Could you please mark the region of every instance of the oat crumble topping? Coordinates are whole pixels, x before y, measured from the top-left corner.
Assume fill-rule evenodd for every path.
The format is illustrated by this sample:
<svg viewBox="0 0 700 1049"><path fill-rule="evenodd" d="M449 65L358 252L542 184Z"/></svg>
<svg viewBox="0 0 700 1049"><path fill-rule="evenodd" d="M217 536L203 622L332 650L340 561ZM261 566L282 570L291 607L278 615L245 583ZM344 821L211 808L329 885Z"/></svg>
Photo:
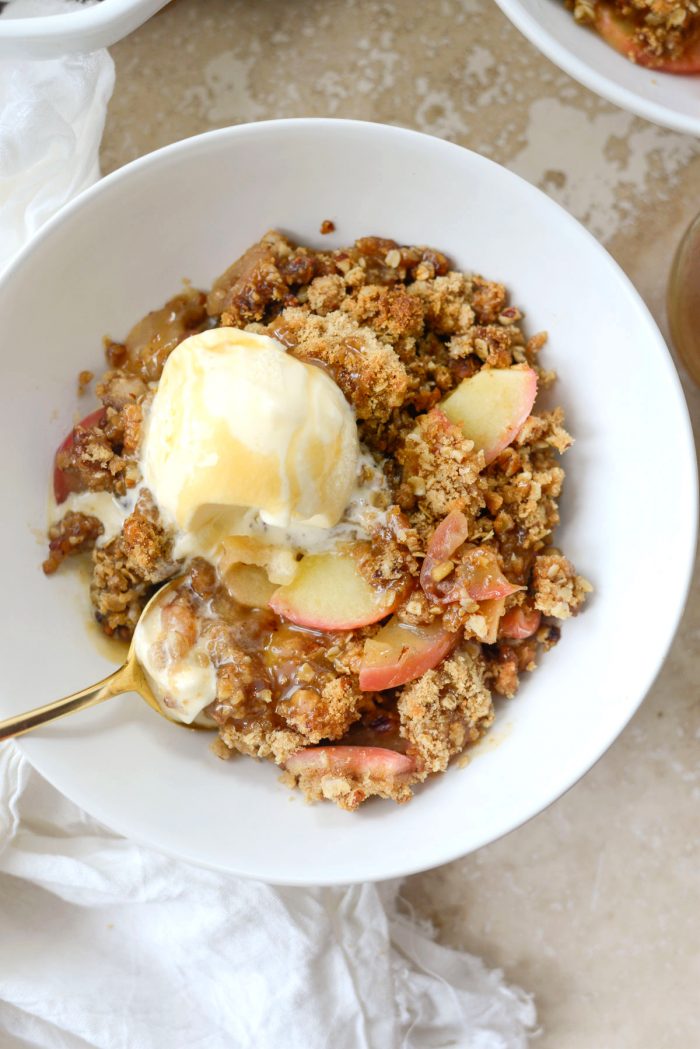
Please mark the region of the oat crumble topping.
<svg viewBox="0 0 700 1049"><path fill-rule="evenodd" d="M594 28L616 49L631 61L662 71L690 74L700 72L700 8L695 0L564 0L578 24Z"/></svg>

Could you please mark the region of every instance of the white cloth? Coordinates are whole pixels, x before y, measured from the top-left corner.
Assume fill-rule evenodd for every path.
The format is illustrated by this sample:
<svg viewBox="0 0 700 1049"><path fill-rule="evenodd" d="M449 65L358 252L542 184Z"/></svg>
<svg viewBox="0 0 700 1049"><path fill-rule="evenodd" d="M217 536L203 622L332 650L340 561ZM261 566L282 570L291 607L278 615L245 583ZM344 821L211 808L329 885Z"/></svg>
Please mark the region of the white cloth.
<svg viewBox="0 0 700 1049"><path fill-rule="evenodd" d="M226 1049L525 1049L535 1018L533 1003L521 990L504 985L500 972L487 970L477 958L436 945L430 932L396 910L398 884L362 885L333 889L284 889L222 875L173 860L114 835L61 796L36 773L11 743L0 747L0 923L0 1046L9 1049Z"/></svg>
<svg viewBox="0 0 700 1049"><path fill-rule="evenodd" d="M0 1048L8 1049L342 1049L525 1049L536 1019L532 1000L473 957L437 946L430 931L398 911L398 884L327 889L280 889L200 869L136 845L110 832L60 795L32 769L12 743L0 746ZM61 204L98 176L97 153L113 77L111 58L102 53L59 60L0 64L0 267Z"/></svg>
<svg viewBox="0 0 700 1049"><path fill-rule="evenodd" d="M114 66L109 52L103 50L88 54L78 54L45 60L3 59L0 63L0 270L40 226L65 203L99 177L98 153L107 106L114 84ZM17 0L9 6L18 14L25 13L22 0ZM61 10L82 6L57 0Z"/></svg>

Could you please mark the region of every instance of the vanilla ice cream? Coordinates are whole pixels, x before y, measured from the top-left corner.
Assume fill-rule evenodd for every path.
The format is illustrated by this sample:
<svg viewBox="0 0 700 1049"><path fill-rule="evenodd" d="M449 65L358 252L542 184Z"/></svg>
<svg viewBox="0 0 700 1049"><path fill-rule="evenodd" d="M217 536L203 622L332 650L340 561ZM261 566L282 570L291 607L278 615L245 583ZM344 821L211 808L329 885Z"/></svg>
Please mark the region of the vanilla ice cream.
<svg viewBox="0 0 700 1049"><path fill-rule="evenodd" d="M353 492L358 472L359 448L354 414L337 385L320 369L293 358L272 338L224 326L185 339L168 358L151 408L145 434L142 465L144 481L161 509L182 532L198 535L200 549L212 549L224 536L238 533L237 523L257 510L264 525L287 527L296 524L331 529L340 520Z"/></svg>

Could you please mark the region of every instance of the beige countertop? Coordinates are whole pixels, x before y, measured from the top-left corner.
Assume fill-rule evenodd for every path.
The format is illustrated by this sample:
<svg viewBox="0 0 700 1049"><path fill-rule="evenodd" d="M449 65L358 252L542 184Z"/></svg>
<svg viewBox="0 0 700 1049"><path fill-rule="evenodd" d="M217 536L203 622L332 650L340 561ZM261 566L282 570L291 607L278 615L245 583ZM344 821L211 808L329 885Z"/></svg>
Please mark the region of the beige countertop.
<svg viewBox="0 0 700 1049"><path fill-rule="evenodd" d="M666 278L675 243L700 205L700 142L650 125L596 98L545 60L511 27L491 0L308 0L304 5L281 0L178 0L113 49L118 78L108 117L102 155L105 172L169 142L216 127L266 118L316 115L370 119L412 127L453 140L492 157L544 189L590 228L629 273L666 333L663 303ZM473 951L535 995L544 1033L535 1043L542 1049L686 1049L700 1045L698 916L700 912L697 835L700 780L698 770L700 597L692 596L674 647L651 693L620 739L584 780L548 810L506 838L462 860L410 880L405 893L417 909L436 923L445 942ZM694 421L700 425L700 393L685 384ZM660 440L649 409L649 441ZM654 628L652 614L639 627ZM650 608L664 596L650 594Z"/></svg>

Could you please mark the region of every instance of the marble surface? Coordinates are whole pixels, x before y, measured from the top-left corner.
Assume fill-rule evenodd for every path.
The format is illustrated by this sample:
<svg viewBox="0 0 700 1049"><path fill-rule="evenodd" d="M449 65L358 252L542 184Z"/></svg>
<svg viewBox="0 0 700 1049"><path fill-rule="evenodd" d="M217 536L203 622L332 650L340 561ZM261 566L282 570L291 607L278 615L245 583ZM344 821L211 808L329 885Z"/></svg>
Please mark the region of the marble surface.
<svg viewBox="0 0 700 1049"><path fill-rule="evenodd" d="M112 50L118 73L101 155L105 172L176 139L228 124L275 117L310 115L364 118L408 126L453 140L490 156L544 189L588 226L629 273L665 331L664 284L676 242L700 205L700 143L623 113L577 85L532 49L489 0L307 0L305 4L276 0L177 0ZM698 774L700 598L693 593L671 653L648 698L623 735L586 778L547 811L501 841L466 858L408 881L405 894L419 913L434 920L444 941L477 953L536 995L542 1032L535 1044L541 1049L682 1049L700 1045L698 918L700 906L697 835L700 778ZM694 423L700 424L700 392L685 383ZM649 441L664 438L653 431L653 412L649 406Z"/></svg>

